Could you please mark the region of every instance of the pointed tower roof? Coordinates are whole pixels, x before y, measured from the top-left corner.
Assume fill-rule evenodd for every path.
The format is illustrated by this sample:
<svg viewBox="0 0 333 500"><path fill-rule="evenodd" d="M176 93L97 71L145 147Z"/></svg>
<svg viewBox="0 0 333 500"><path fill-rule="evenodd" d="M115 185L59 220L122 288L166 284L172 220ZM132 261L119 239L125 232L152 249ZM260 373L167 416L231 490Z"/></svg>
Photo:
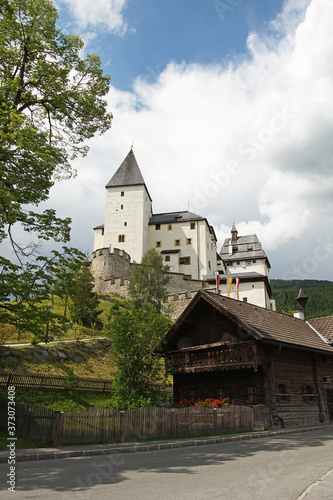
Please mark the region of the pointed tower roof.
<svg viewBox="0 0 333 500"><path fill-rule="evenodd" d="M146 186L142 175L138 165L132 147L131 149L122 163L118 169L110 180L106 186L106 188L111 187L131 186L138 185L144 185L150 198L150 196Z"/></svg>

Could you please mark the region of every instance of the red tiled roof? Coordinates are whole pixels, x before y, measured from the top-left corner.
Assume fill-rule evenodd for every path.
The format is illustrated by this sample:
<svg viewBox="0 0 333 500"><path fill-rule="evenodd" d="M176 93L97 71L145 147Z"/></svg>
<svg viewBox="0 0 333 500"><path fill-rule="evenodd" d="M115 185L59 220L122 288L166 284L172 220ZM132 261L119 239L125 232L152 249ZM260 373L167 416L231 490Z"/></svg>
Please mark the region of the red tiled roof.
<svg viewBox="0 0 333 500"><path fill-rule="evenodd" d="M328 342L333 343L333 316L329 316L325 317L312 319L308 321L318 332L328 340Z"/></svg>

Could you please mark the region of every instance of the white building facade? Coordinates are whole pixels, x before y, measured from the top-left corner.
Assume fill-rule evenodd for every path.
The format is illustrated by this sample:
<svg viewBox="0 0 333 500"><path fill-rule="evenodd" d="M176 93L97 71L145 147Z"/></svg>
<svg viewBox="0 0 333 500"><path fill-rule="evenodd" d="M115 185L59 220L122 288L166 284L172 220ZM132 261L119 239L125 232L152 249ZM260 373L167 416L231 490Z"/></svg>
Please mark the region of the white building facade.
<svg viewBox="0 0 333 500"><path fill-rule="evenodd" d="M139 263L148 249L154 248L162 254L165 264L169 266L170 272L182 274L185 279L202 280L204 286L213 286L219 275L220 287L219 292L230 297L275 310L275 304L270 287L269 276L270 263L256 235L239 236L235 225L233 225L230 238L226 238L219 255L217 251L217 239L213 228L205 218L188 211L153 214L152 201L132 149L106 186L106 200L104 224L94 228L95 233L93 259L96 278L101 283L124 275L120 270L119 256L123 251L132 263ZM106 277L108 268L113 270L113 276ZM187 282L187 290L191 283ZM130 275L125 273L125 279Z"/></svg>
<svg viewBox="0 0 333 500"><path fill-rule="evenodd" d="M106 197L105 220L103 225L95 227L94 252L100 249L109 248L111 253L115 247L124 251L131 256L132 262L140 263L143 256L149 248L154 248L162 253L165 263L170 266L170 271L184 274L195 279L203 279L204 275L217 273L217 240L213 229L206 219L190 212L177 212L157 214L152 213L152 201L134 155L132 149L106 186L107 193Z"/></svg>

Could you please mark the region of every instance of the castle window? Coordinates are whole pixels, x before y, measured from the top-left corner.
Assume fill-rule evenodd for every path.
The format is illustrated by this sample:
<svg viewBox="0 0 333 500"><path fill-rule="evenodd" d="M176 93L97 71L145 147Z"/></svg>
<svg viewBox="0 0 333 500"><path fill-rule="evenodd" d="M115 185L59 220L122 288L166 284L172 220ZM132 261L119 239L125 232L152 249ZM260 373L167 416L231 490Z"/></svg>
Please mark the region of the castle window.
<svg viewBox="0 0 333 500"><path fill-rule="evenodd" d="M168 224L168 230L172 230L172 224Z"/></svg>
<svg viewBox="0 0 333 500"><path fill-rule="evenodd" d="M119 235L118 238L118 242L125 242L125 235Z"/></svg>
<svg viewBox="0 0 333 500"><path fill-rule="evenodd" d="M256 262L255 258L253 261L252 259L252 263L256 263Z"/></svg>
<svg viewBox="0 0 333 500"><path fill-rule="evenodd" d="M174 246L181 246L181 240L180 239L176 239L175 241L174 239Z"/></svg>
<svg viewBox="0 0 333 500"><path fill-rule="evenodd" d="M208 266L211 271L211 263L212 262L208 261Z"/></svg>
<svg viewBox="0 0 333 500"><path fill-rule="evenodd" d="M247 303L248 301L247 297L243 297L243 302Z"/></svg>
<svg viewBox="0 0 333 500"><path fill-rule="evenodd" d="M155 226L155 230L160 230L161 229L161 225L160 224L156 224Z"/></svg>
<svg viewBox="0 0 333 500"><path fill-rule="evenodd" d="M179 264L182 265L190 265L191 261L191 258L189 257L183 257L179 258Z"/></svg>
<svg viewBox="0 0 333 500"><path fill-rule="evenodd" d="M192 243L192 238L186 238L186 243L187 245L191 245Z"/></svg>
<svg viewBox="0 0 333 500"><path fill-rule="evenodd" d="M165 256L165 261L168 262L170 262L170 256L168 255Z"/></svg>
<svg viewBox="0 0 333 500"><path fill-rule="evenodd" d="M124 191L122 191L121 194L122 198L124 195Z"/></svg>
<svg viewBox="0 0 333 500"><path fill-rule="evenodd" d="M246 263L248 266L251 265L251 261L247 261Z"/></svg>
<svg viewBox="0 0 333 500"><path fill-rule="evenodd" d="M127 222L124 222L124 226L127 226Z"/></svg>
<svg viewBox="0 0 333 500"><path fill-rule="evenodd" d="M190 225L190 229L192 230L196 228L196 226L195 222L191 222Z"/></svg>
<svg viewBox="0 0 333 500"><path fill-rule="evenodd" d="M123 205L121 205L121 209L123 209Z"/></svg>
<svg viewBox="0 0 333 500"><path fill-rule="evenodd" d="M160 248L161 246L161 241L156 241L156 248Z"/></svg>
<svg viewBox="0 0 333 500"><path fill-rule="evenodd" d="M237 261L237 265L240 265L240 261Z"/></svg>
<svg viewBox="0 0 333 500"><path fill-rule="evenodd" d="M238 251L238 246L233 246L232 249L233 254L234 253Z"/></svg>

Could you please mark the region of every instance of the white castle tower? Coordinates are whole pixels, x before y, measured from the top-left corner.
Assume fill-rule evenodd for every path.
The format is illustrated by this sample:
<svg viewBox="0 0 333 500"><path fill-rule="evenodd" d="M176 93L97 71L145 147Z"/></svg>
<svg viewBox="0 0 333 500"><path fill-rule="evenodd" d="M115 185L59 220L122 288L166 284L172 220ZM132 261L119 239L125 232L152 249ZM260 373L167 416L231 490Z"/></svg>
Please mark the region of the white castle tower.
<svg viewBox="0 0 333 500"><path fill-rule="evenodd" d="M152 214L152 201L146 186L132 149L126 157L116 172L106 186L107 191L105 215L104 225L95 228L94 251L103 248L108 248L112 251L116 248L123 250L131 256L132 262L140 262L143 256L148 249L148 224Z"/></svg>

